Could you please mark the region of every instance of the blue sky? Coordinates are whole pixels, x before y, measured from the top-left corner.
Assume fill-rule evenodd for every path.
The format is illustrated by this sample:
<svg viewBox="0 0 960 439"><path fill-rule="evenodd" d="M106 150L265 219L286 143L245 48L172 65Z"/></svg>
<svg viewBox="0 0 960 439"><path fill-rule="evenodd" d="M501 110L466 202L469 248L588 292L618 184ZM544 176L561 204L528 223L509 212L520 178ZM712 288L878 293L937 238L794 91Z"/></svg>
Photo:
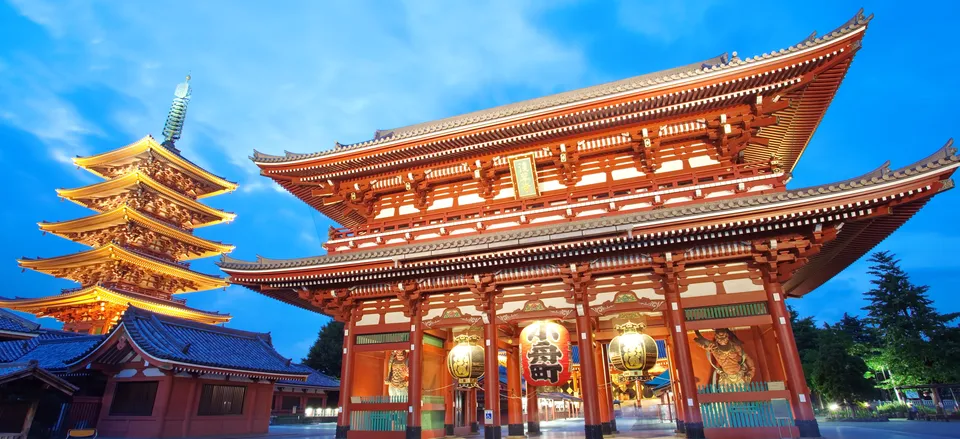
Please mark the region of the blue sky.
<svg viewBox="0 0 960 439"><path fill-rule="evenodd" d="M311 152L372 137L374 130L406 125L690 63L727 51L750 56L793 45L815 30L826 33L849 19L862 6L875 16L851 70L795 172L792 188L834 181L868 172L889 158L898 167L922 158L956 134L960 40L951 25L960 21L954 1L926 6L919 2L857 3L837 1L799 7L782 2L760 2L747 8L720 2L561 2L253 1L156 2L0 0L0 162L6 199L0 218L0 277L5 285L0 295L30 297L54 294L74 284L32 272L21 273L14 259L23 256L55 256L84 249L75 243L39 233L35 222L74 219L92 212L56 198L54 190L94 183L94 176L71 165L70 158L117 148L149 134L159 137L175 85L190 71L194 93L180 147L186 157L242 185L237 192L204 201L239 215L232 224L200 229L201 236L238 245L233 257L296 257L319 254L329 221L264 179L247 157L254 148L268 153ZM915 281L931 285L930 294L941 311L960 311L955 285L960 239L955 226L960 190L942 194L880 247L896 252ZM186 295L191 306L234 314L230 326L271 333L280 352L297 360L306 353L325 317L276 302L237 286L226 290ZM831 322L846 312L858 313L868 281L862 261L794 305L803 313ZM212 259L193 263L200 271L217 272Z"/></svg>

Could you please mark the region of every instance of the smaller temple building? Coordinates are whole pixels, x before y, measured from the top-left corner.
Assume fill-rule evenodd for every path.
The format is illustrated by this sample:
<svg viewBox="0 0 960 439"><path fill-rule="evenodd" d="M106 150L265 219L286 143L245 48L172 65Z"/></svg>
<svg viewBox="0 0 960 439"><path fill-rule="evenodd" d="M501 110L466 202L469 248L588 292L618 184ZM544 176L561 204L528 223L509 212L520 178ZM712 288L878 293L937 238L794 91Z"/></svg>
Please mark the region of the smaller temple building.
<svg viewBox="0 0 960 439"><path fill-rule="evenodd" d="M52 395L51 387L29 400L0 398L0 408L23 407L34 403L33 429L42 432L35 437L49 437L72 428L97 428L102 437L191 437L260 434L267 433L276 399L275 390L297 391L309 401L318 395L322 400L318 407L325 405L326 391L336 391L340 382L281 356L273 349L270 335L200 323L129 306L113 330L104 335L89 335L35 328L29 332L30 338L0 341L0 376L27 374L61 383L54 388L62 395ZM9 319L0 317L5 325Z"/></svg>

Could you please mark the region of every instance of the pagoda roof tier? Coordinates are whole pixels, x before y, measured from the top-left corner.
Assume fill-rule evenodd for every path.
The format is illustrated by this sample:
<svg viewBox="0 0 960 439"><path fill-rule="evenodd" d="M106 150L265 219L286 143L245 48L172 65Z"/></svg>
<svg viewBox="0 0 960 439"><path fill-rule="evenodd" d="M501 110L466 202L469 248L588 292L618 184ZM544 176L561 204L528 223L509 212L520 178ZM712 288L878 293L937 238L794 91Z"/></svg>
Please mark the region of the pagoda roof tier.
<svg viewBox="0 0 960 439"><path fill-rule="evenodd" d="M277 299L309 309L317 309L298 294L304 288L328 289L345 288L353 290L364 284L390 283L409 278L454 277L477 270L496 271L519 266L588 257L606 269L615 270L627 251L651 252L661 248L680 245L698 248L705 254L728 252L727 246L738 247L751 236L818 225L837 227L838 234L783 286L793 297L806 294L855 261L903 224L935 194L954 187L950 177L960 164L952 140L934 154L914 164L892 171L888 163L867 174L844 181L782 192L714 201L579 221L407 245L298 259L242 261L224 255L219 264L234 283L245 285Z"/></svg>
<svg viewBox="0 0 960 439"><path fill-rule="evenodd" d="M193 251L178 256L177 260L188 260L213 256L233 251L234 246L200 238L186 230L155 219L124 204L111 210L87 217L59 222L40 222L39 226L41 230L77 242L93 247L103 245L95 234L89 233L134 223L144 227L149 230L185 244L191 247ZM111 238L106 235L105 239Z"/></svg>
<svg viewBox="0 0 960 439"><path fill-rule="evenodd" d="M91 364L120 364L132 352L139 355L157 367L168 370L275 380L288 379L299 381L307 380L312 370L282 357L273 347L269 334L251 332L204 324L149 311L131 306L126 311L117 326L95 347L69 361L70 370L80 370Z"/></svg>
<svg viewBox="0 0 960 439"><path fill-rule="evenodd" d="M145 173L141 171L133 171L121 177L106 181L74 189L57 189L58 195L81 205L101 212L112 209L121 204L125 203L166 221L176 223L188 228L197 228L216 224L227 221L232 221L236 215L207 206L195 200L185 196L157 182ZM183 207L189 211L189 215L178 218L164 218L163 206L153 205L148 201L124 198L122 195L141 188L146 188L156 193L165 200L165 203ZM141 207L135 203L143 203Z"/></svg>
<svg viewBox="0 0 960 439"><path fill-rule="evenodd" d="M657 130L665 120L735 106L756 104L759 97L771 97L763 102L785 100L791 104L776 112L777 123L759 129L758 135L763 141L750 144L742 151L747 162L767 160L775 154L789 172L793 169L826 111L846 73L871 18L863 16L862 11L843 25L820 37L813 35L788 48L748 58L724 55L681 67L458 116L396 129L378 131L372 140L349 145L337 145L331 150L305 154L287 152L281 156L255 152L251 158L260 168L263 174L335 221L347 227L363 223L363 217L314 195L313 190L346 181L381 181L417 169L471 163L474 158L519 152L551 142L573 141L575 136L598 130L613 130L633 127Z"/></svg>
<svg viewBox="0 0 960 439"><path fill-rule="evenodd" d="M158 273L172 278L178 282L167 293L182 293L227 287L227 282L222 278L193 271L183 265L166 261L114 244L109 244L98 248L59 257L31 259L24 258L17 261L21 267L30 269L79 282L85 286L89 286L99 282L110 283L123 283L131 281L122 276L132 276L142 272L151 274ZM121 270L106 266L115 262L127 265L129 269ZM145 289L156 289L164 292L164 287L148 285L139 285ZM153 282L153 279L138 279L137 282ZM140 276L146 278L153 276Z"/></svg>
<svg viewBox="0 0 960 439"><path fill-rule="evenodd" d="M123 147L88 157L78 157L73 159L75 164L105 179L115 178L137 168L141 162L148 161L160 160L197 183L193 195L199 198L208 197L235 190L239 185L213 174L160 144L153 137L148 135L135 142Z"/></svg>
<svg viewBox="0 0 960 439"><path fill-rule="evenodd" d="M41 317L51 309L75 307L81 305L107 303L123 306L134 306L154 312L169 315L203 323L216 324L228 322L232 317L228 314L200 310L189 307L180 301L159 299L148 295L97 285L65 292L59 295L36 298L15 298L9 299L0 297L0 307L31 313Z"/></svg>

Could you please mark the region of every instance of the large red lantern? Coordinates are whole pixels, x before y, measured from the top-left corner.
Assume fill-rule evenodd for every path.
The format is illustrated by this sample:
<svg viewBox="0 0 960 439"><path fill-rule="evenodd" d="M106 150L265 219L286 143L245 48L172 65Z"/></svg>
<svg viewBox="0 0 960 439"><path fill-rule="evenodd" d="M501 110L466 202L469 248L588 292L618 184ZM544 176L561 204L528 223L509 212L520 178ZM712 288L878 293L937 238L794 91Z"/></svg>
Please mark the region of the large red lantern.
<svg viewBox="0 0 960 439"><path fill-rule="evenodd" d="M547 321L537 321L524 328L520 335L521 360L524 377L528 385L539 386L559 386L568 382L571 375L571 352L569 334L566 328L558 323Z"/></svg>

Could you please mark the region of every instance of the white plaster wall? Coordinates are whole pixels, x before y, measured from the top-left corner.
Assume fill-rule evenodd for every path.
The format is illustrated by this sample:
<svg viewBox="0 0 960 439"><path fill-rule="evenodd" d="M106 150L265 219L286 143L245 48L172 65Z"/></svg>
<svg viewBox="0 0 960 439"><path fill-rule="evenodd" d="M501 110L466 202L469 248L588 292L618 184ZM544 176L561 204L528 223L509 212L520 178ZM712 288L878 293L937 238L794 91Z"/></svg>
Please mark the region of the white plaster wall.
<svg viewBox="0 0 960 439"><path fill-rule="evenodd" d="M707 166L717 164L721 163L720 162L706 155L702 156L691 157L688 161L689 165L693 168Z"/></svg>
<svg viewBox="0 0 960 439"><path fill-rule="evenodd" d="M380 318L379 314L373 313L369 313L362 316L360 320L355 324L358 326L364 326L375 325L379 324Z"/></svg>
<svg viewBox="0 0 960 439"><path fill-rule="evenodd" d="M449 208L453 206L453 198L440 198L433 201L429 207L426 207L428 211L432 210L443 209Z"/></svg>
<svg viewBox="0 0 960 439"><path fill-rule="evenodd" d="M687 291L681 293L681 297L693 297L715 295L717 294L716 284L712 282L706 282L702 283L697 283L691 284L687 287Z"/></svg>
<svg viewBox="0 0 960 439"><path fill-rule="evenodd" d="M672 160L664 162L661 165L654 173L661 173L677 171L683 169L683 160Z"/></svg>
<svg viewBox="0 0 960 439"><path fill-rule="evenodd" d="M481 203L485 200L477 193L473 193L471 194L463 195L458 197L457 202L460 206L472 204Z"/></svg>
<svg viewBox="0 0 960 439"><path fill-rule="evenodd" d="M593 173L584 175L579 182L574 185L577 187L584 186L594 184L602 183L606 182L607 178L607 174L603 172Z"/></svg>
<svg viewBox="0 0 960 439"><path fill-rule="evenodd" d="M755 285L751 279L733 279L731 280L727 280L723 282L724 288L727 293L738 293L758 291L763 291L763 285Z"/></svg>
<svg viewBox="0 0 960 439"><path fill-rule="evenodd" d="M410 319L401 312L389 312L384 315L384 321L386 324L397 323L405 323L410 322Z"/></svg>
<svg viewBox="0 0 960 439"><path fill-rule="evenodd" d="M399 207L399 215L411 214L421 212L413 205L403 205Z"/></svg>
<svg viewBox="0 0 960 439"><path fill-rule="evenodd" d="M627 179L645 176L645 173L636 169L635 167L628 167L626 168L613 170L611 173L614 181L619 181Z"/></svg>
<svg viewBox="0 0 960 439"><path fill-rule="evenodd" d="M539 186L541 192L546 192L566 189L566 186L558 180L550 179L552 180L547 180L540 183Z"/></svg>

